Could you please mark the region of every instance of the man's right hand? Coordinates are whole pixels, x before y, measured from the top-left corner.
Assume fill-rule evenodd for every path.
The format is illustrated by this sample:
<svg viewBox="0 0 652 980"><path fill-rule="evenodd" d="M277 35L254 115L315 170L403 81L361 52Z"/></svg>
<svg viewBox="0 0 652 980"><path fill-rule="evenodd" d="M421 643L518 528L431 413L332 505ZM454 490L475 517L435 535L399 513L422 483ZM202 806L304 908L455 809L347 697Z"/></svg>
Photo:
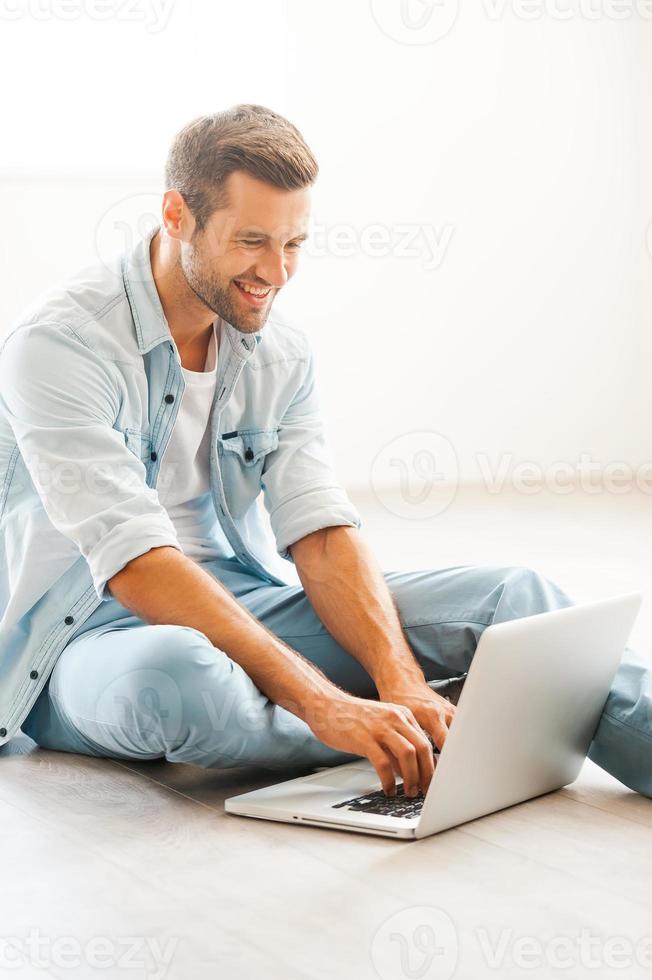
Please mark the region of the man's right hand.
<svg viewBox="0 0 652 980"><path fill-rule="evenodd" d="M421 790L425 795L433 775L435 764L432 744L410 709L400 704L359 698L339 692L338 696L329 698L319 709L315 709L306 716L306 721L318 738L331 748L367 757L376 770L386 795L394 795L396 791L395 775L402 777L405 794L414 796Z"/></svg>

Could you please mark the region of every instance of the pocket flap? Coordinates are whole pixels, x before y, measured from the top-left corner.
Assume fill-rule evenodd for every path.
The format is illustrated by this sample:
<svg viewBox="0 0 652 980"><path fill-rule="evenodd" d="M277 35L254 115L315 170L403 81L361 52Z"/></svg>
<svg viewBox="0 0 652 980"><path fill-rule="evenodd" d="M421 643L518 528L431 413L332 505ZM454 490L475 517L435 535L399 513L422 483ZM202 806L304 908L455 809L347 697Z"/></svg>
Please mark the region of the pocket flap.
<svg viewBox="0 0 652 980"><path fill-rule="evenodd" d="M236 435L228 435L221 434L219 438L224 451L236 454L245 466L253 466L264 456L278 447L278 429L259 429L239 431Z"/></svg>

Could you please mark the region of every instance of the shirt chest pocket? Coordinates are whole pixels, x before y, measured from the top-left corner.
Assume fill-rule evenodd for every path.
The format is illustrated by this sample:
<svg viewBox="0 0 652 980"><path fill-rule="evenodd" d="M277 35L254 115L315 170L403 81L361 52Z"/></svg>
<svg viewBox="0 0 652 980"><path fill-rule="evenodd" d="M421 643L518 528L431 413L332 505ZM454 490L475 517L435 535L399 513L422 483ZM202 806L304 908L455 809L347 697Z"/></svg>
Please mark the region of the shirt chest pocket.
<svg viewBox="0 0 652 980"><path fill-rule="evenodd" d="M232 516L237 518L243 516L258 496L261 489L261 479L267 456L278 447L278 428L273 428L241 430L236 434L226 433L218 436L218 447L225 493Z"/></svg>
<svg viewBox="0 0 652 980"><path fill-rule="evenodd" d="M151 438L149 430L141 430L134 428L127 428L122 430L127 449L142 462L146 469L147 473L147 480L149 483L149 468L151 464Z"/></svg>
<svg viewBox="0 0 652 980"><path fill-rule="evenodd" d="M133 428L125 428L123 432L127 448L138 457L142 459L149 456L150 449L149 446L149 433Z"/></svg>

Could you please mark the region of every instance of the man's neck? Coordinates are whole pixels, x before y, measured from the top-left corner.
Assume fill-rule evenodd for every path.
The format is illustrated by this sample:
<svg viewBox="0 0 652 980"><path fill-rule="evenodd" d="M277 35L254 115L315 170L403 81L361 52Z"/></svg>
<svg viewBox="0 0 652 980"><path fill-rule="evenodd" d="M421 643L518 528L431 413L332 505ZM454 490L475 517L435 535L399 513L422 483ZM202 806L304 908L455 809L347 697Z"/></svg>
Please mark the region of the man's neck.
<svg viewBox="0 0 652 980"><path fill-rule="evenodd" d="M213 329L214 314L199 300L188 286L181 272L178 257L179 246L162 235L160 229L153 235L150 245L150 256L153 278L169 328L179 351L183 368L199 371L203 370Z"/></svg>

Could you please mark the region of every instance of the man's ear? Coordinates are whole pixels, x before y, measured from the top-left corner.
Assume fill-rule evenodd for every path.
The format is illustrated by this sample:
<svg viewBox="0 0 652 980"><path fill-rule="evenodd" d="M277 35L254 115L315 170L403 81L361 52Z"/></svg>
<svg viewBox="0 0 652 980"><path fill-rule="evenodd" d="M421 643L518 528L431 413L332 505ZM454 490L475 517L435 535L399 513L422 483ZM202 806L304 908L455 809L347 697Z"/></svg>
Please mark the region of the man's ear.
<svg viewBox="0 0 652 980"><path fill-rule="evenodd" d="M190 241L196 226L195 220L182 195L176 190L172 189L164 192L162 203L162 221L166 232L170 238L179 241Z"/></svg>

